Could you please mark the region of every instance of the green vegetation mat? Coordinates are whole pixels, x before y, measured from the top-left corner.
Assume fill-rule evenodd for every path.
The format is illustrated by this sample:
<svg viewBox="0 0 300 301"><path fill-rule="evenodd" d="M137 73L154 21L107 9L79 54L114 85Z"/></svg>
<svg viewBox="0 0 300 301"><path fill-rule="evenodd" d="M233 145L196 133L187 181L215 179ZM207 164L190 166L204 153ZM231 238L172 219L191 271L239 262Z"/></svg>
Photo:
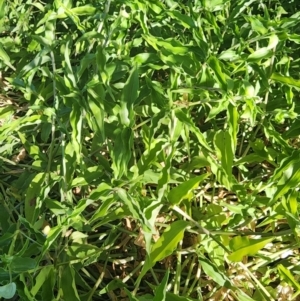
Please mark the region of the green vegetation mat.
<svg viewBox="0 0 300 301"><path fill-rule="evenodd" d="M269 301L300 300L299 228L300 136L300 5L298 0L188 0L106 0L57 0L47 3L36 0L0 0L0 300L75 301L107 300L136 301L177 301L206 300Z"/></svg>

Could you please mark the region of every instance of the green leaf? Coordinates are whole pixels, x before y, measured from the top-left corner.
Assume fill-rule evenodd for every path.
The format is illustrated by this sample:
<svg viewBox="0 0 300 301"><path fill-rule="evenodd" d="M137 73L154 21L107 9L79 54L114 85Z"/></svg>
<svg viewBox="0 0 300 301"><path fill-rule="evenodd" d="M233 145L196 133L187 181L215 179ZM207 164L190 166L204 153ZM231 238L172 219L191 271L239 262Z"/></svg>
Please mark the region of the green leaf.
<svg viewBox="0 0 300 301"><path fill-rule="evenodd" d="M174 10L171 11L167 11L167 14L171 17L177 20L186 28L194 28L195 26L194 19L186 15L182 14L178 11Z"/></svg>
<svg viewBox="0 0 300 301"><path fill-rule="evenodd" d="M200 132L199 128L195 126L194 122L189 118L187 114L185 114L182 110L178 109L176 109L175 112L176 117L184 124L188 127L189 130L195 134L198 139L199 142L205 149L210 151L213 152L213 151L209 146L206 139L205 139L204 135Z"/></svg>
<svg viewBox="0 0 300 301"><path fill-rule="evenodd" d="M130 126L134 119L133 118L133 105L136 100L138 96L139 88L139 77L138 70L137 66L134 66L127 81L124 86L122 95L121 100L121 107L120 114L121 124L125 125L126 126Z"/></svg>
<svg viewBox="0 0 300 301"><path fill-rule="evenodd" d="M49 272L42 287L42 291L41 296L43 301L52 301L55 299L54 294L54 287L58 277L57 276L56 270L52 268Z"/></svg>
<svg viewBox="0 0 300 301"><path fill-rule="evenodd" d="M173 253L173 252L176 248L178 243L182 240L184 232L186 228L189 224L187 221L179 220L174 222L169 226L166 229L158 240L153 246L151 250L150 257L151 264L153 264L165 258Z"/></svg>
<svg viewBox="0 0 300 301"><path fill-rule="evenodd" d="M71 11L73 14L83 16L90 15L94 15L96 11L96 8L92 6L88 5L84 5L86 6L81 6L72 8Z"/></svg>
<svg viewBox="0 0 300 301"><path fill-rule="evenodd" d="M280 167L276 169L274 174L270 181L272 183L276 183L276 189L273 195L270 205L275 203L279 199L291 190L296 188L299 184L300 178L300 171L299 152L295 151L291 156L286 158L281 162Z"/></svg>
<svg viewBox="0 0 300 301"><path fill-rule="evenodd" d="M277 82L293 87L300 88L300 80L294 79L293 77L289 76L285 76L278 73L274 73L271 75L271 79Z"/></svg>
<svg viewBox="0 0 300 301"><path fill-rule="evenodd" d="M50 273L53 269L53 268L54 267L49 265L42 268L35 280L35 284L32 288L31 290L31 294L34 296L38 293L45 282L46 281L48 280L48 277Z"/></svg>
<svg viewBox="0 0 300 301"><path fill-rule="evenodd" d="M104 288L100 290L99 294L101 295L106 294L117 289L126 287L126 284L122 282L122 280L117 278L112 280L104 287Z"/></svg>
<svg viewBox="0 0 300 301"><path fill-rule="evenodd" d="M237 107L233 105L231 103L228 105L227 114L228 118L229 132L231 139L231 146L233 155L235 154L237 146L238 139L237 134L238 136L239 124L239 116Z"/></svg>
<svg viewBox="0 0 300 301"><path fill-rule="evenodd" d="M63 299L66 301L80 301L80 299L77 291L75 279L75 272L73 266L72 266L68 264L61 268L60 286L62 290L63 294Z"/></svg>
<svg viewBox="0 0 300 301"><path fill-rule="evenodd" d="M294 275L292 274L290 270L289 270L281 264L280 263L277 267L277 269L279 273L281 280L285 281L285 282L294 287L294 289L299 291L300 290L300 286L299 282L295 279Z"/></svg>
<svg viewBox="0 0 300 301"><path fill-rule="evenodd" d="M12 283L7 284L3 286L0 286L0 297L7 299L12 299L16 292L16 285L13 281Z"/></svg>
<svg viewBox="0 0 300 301"><path fill-rule="evenodd" d="M26 257L20 257L14 256L16 257L13 257L11 264L10 262L10 267L12 271L16 273L20 273L35 269L37 265L37 261L34 259Z"/></svg>
<svg viewBox="0 0 300 301"><path fill-rule="evenodd" d="M43 258L52 245L56 240L61 233L63 229L62 226L56 226L52 228L51 229L50 231L47 235L46 241L43 246L41 254L40 254L38 262L40 262Z"/></svg>
<svg viewBox="0 0 300 301"><path fill-rule="evenodd" d="M115 132L115 138L113 152L112 150L111 156L113 161L112 166L114 173L115 178L121 178L123 174L124 175L127 175L128 169L128 165L129 161L131 158L132 154L131 150L133 143L133 132L131 128L126 128L122 129L117 129Z"/></svg>
<svg viewBox="0 0 300 301"><path fill-rule="evenodd" d="M35 216L36 204L36 198L40 195L43 183L45 182L46 174L44 173L38 173L33 179L30 184L27 190L25 201L25 216L28 222L32 223Z"/></svg>
<svg viewBox="0 0 300 301"><path fill-rule="evenodd" d="M167 144L166 143L164 140L160 140L156 139L158 140L153 141L151 149L145 151L138 162L137 166L139 171L140 176L141 175L146 172L146 171L149 167L151 164L151 163L156 161L158 155L160 154Z"/></svg>
<svg viewBox="0 0 300 301"><path fill-rule="evenodd" d="M72 181L74 174L76 166L76 156L72 143L69 142L66 146L65 148L64 155L67 168L65 171L65 175L64 179L67 185L70 185Z"/></svg>
<svg viewBox="0 0 300 301"><path fill-rule="evenodd" d="M160 38L157 38L153 36L147 35L142 35L145 40L149 44L155 49L158 51L160 50L160 47L162 47L166 50L173 54L184 55L185 55L189 52L189 48L181 43L177 40L173 38L164 39Z"/></svg>
<svg viewBox="0 0 300 301"><path fill-rule="evenodd" d="M132 215L135 219L140 219L142 215L142 211L141 211L139 202L135 199L131 197L130 196L124 189L120 188L116 188L116 191L118 196L121 200L128 208Z"/></svg>
<svg viewBox="0 0 300 301"><path fill-rule="evenodd" d="M258 239L250 239L247 237L239 236L235 236L237 237L232 238L230 242L230 246L233 251L228 257L228 259L234 262L237 262L242 261L244 256L253 256L258 253L261 249L265 247L265 245L273 241L274 237L270 238Z"/></svg>
<svg viewBox="0 0 300 301"><path fill-rule="evenodd" d="M215 134L214 138L214 142L217 152L217 156L220 161L223 168L227 174L228 176L229 181L231 180L232 174L233 161L234 157L232 146L232 139L230 134L226 131L220 130Z"/></svg>
<svg viewBox="0 0 300 301"><path fill-rule="evenodd" d="M166 272L166 273L160 284L156 287L154 294L154 296L153 301L165 301L166 299L166 295L167 287L169 276L169 268Z"/></svg>
<svg viewBox="0 0 300 301"><path fill-rule="evenodd" d="M151 248L151 253L148 255L144 266L139 277L139 279L144 276L149 269L153 267L156 262L161 260L172 254L176 248L178 244L183 238L184 232L189 224L187 221L179 220L169 225L158 240Z"/></svg>
<svg viewBox="0 0 300 301"><path fill-rule="evenodd" d="M216 11L221 10L224 4L224 1L226 0L203 0L205 9L207 9L207 10L212 12Z"/></svg>
<svg viewBox="0 0 300 301"><path fill-rule="evenodd" d="M5 15L6 11L6 1L4 0L0 0L0 22L1 20Z"/></svg>
<svg viewBox="0 0 300 301"><path fill-rule="evenodd" d="M70 116L70 122L72 129L72 138L71 142L75 152L78 164L81 160L81 151L82 143L81 145L82 127L82 123L83 121L82 114L80 106L76 103L74 103L73 106Z"/></svg>
<svg viewBox="0 0 300 301"><path fill-rule="evenodd" d="M248 56L248 61L251 62L257 62L263 59L265 59L271 57L273 53L273 50L272 50L267 47L263 47L255 51Z"/></svg>
<svg viewBox="0 0 300 301"><path fill-rule="evenodd" d="M2 44L0 44L0 60L2 60L5 64L11 68L11 69L16 70L12 65L10 62L10 58L8 54L6 52L2 46Z"/></svg>
<svg viewBox="0 0 300 301"><path fill-rule="evenodd" d="M139 301L139 299L134 296L126 287L124 287L125 293L126 291L128 298L129 296L129 301Z"/></svg>
<svg viewBox="0 0 300 301"><path fill-rule="evenodd" d="M218 267L213 263L202 255L200 254L198 254L198 259L201 266L206 275L212 278L216 283L222 287L226 287L229 288L231 287L229 279L224 274L224 272L219 271Z"/></svg>
<svg viewBox="0 0 300 301"><path fill-rule="evenodd" d="M206 179L209 175L208 173L192 178L182 183L176 187L174 188L169 192L167 197L169 201L172 205L176 205L180 203L183 200L189 198L190 193L199 186L199 183Z"/></svg>
<svg viewBox="0 0 300 301"><path fill-rule="evenodd" d="M254 17L250 16L243 16L247 19L246 20L250 21L252 29L257 32L261 34L261 35L265 35L268 31L268 29L264 27L264 26L261 21L260 22L257 16Z"/></svg>
<svg viewBox="0 0 300 301"><path fill-rule="evenodd" d="M219 82L221 90L227 91L228 85L227 81L228 77L224 72L224 69L220 62L216 57L212 56L211 56L208 61L209 66L211 67L214 72L214 75L216 76L216 80Z"/></svg>

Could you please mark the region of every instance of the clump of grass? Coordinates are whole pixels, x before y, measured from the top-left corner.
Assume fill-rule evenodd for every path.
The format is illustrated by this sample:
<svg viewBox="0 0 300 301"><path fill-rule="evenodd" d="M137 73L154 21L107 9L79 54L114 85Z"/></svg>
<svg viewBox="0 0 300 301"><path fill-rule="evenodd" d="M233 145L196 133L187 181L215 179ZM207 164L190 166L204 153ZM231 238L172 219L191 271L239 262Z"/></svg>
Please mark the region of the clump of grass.
<svg viewBox="0 0 300 301"><path fill-rule="evenodd" d="M297 93L300 86L298 75L298 4L274 1L172 1L139 1L94 3L58 1L45 5L41 3L4 2L0 3L0 161L0 285L0 298L15 300L177 300L297 300L299 294L298 273L298 222L299 137Z"/></svg>

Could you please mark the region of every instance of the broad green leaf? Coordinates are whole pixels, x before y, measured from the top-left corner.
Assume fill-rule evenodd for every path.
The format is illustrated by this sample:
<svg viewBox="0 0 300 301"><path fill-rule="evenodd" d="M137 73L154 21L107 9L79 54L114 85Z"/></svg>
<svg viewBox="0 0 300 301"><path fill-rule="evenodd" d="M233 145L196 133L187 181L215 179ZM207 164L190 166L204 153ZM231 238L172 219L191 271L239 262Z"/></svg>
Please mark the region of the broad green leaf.
<svg viewBox="0 0 300 301"><path fill-rule="evenodd" d="M16 257L13 257L11 264L10 262L10 267L12 271L16 273L20 273L35 269L37 265L37 261L34 259L26 257L27 258L20 257L14 256Z"/></svg>
<svg viewBox="0 0 300 301"><path fill-rule="evenodd" d="M183 164L181 168L186 171L189 172L193 170L193 169L205 167L210 165L210 164L207 159L203 154L200 154L200 156L196 156L191 159L191 161L184 164Z"/></svg>
<svg viewBox="0 0 300 301"><path fill-rule="evenodd" d="M121 124L126 125L124 126L129 126L132 124L133 120L133 106L138 96L139 90L139 77L138 70L136 66L134 66L127 81L124 86L122 95L121 100L121 107L120 114Z"/></svg>
<svg viewBox="0 0 300 301"><path fill-rule="evenodd" d="M96 8L92 6L88 5L84 5L86 6L81 6L72 8L71 11L73 14L82 16L89 15L94 15L96 11Z"/></svg>
<svg viewBox="0 0 300 301"><path fill-rule="evenodd" d="M103 142L105 138L105 132L104 121L105 117L104 96L103 88L99 81L96 81L93 86L89 87L87 91L88 91L88 104L89 112L87 116L89 120L91 128L95 132L95 136L98 136L102 139L98 142Z"/></svg>
<svg viewBox="0 0 300 301"><path fill-rule="evenodd" d="M181 23L185 28L191 28L195 27L194 19L186 15L182 14L178 11L174 10L171 11L167 11L167 14L171 17L175 19Z"/></svg>
<svg viewBox="0 0 300 301"><path fill-rule="evenodd" d="M233 161L234 157L232 146L232 140L231 136L228 132L228 131L221 130L216 133L214 137L214 142L217 152L217 156L220 161L223 168L227 174L228 175L228 179L231 180L232 174Z"/></svg>
<svg viewBox="0 0 300 301"><path fill-rule="evenodd" d="M249 55L247 60L250 62L257 62L263 59L265 59L271 57L273 53L273 51L267 47L263 47L255 51Z"/></svg>
<svg viewBox="0 0 300 301"><path fill-rule="evenodd" d="M5 61L8 62L10 61L10 59L8 55L4 49L3 48L1 44L0 45L0 57L5 63Z"/></svg>
<svg viewBox="0 0 300 301"><path fill-rule="evenodd" d="M4 0L0 0L0 22L1 20L5 15L6 11L6 1Z"/></svg>
<svg viewBox="0 0 300 301"><path fill-rule="evenodd" d="M300 178L300 164L298 161L298 163L290 165L288 169L283 172L282 176L276 186L276 191L274 194L272 202L273 203L288 192L290 190L295 188L299 186Z"/></svg>
<svg viewBox="0 0 300 301"><path fill-rule="evenodd" d="M209 66L211 67L214 72L214 74L216 77L217 82L219 82L221 90L227 91L228 87L228 83L227 82L228 76L224 73L224 69L220 62L216 57L212 56L211 56L208 61Z"/></svg>
<svg viewBox="0 0 300 301"><path fill-rule="evenodd" d="M286 267L281 264L279 264L277 268L278 271L281 279L290 285L292 285L295 289L299 291L300 289L300 285L299 283L291 272L291 271L286 268Z"/></svg>
<svg viewBox="0 0 300 301"><path fill-rule="evenodd" d="M228 174L227 173L221 165L212 157L208 155L206 157L212 172L216 177L217 181L223 185L228 189L231 190L232 183L234 182L234 178L229 178Z"/></svg>
<svg viewBox="0 0 300 301"><path fill-rule="evenodd" d="M7 299L12 299L16 292L16 284L13 282L10 283L3 286L0 286L0 297Z"/></svg>
<svg viewBox="0 0 300 301"><path fill-rule="evenodd" d="M250 239L247 237L239 236L235 236L237 237L232 238L230 242L230 246L233 251L228 257L228 259L234 262L237 262L242 261L244 256L253 256L259 252L259 251L265 247L265 245L273 241L274 237L270 238L258 239Z"/></svg>
<svg viewBox="0 0 300 301"><path fill-rule="evenodd" d="M115 178L120 178L124 175L127 175L128 169L128 165L129 161L131 158L132 154L131 150L133 143L133 132L131 128L125 128L123 129L117 129L115 132L115 138L113 152L112 150L111 156L113 161L112 166L113 171L114 169L114 174Z"/></svg>
<svg viewBox="0 0 300 301"><path fill-rule="evenodd" d="M218 57L219 60L230 61L235 61L239 59L241 57L235 52L237 51L231 50L226 50L222 52Z"/></svg>
<svg viewBox="0 0 300 301"><path fill-rule="evenodd" d="M224 4L225 0L205 0L203 1L205 9L207 9L207 10L212 12L216 11L221 10Z"/></svg>
<svg viewBox="0 0 300 301"><path fill-rule="evenodd" d="M155 49L158 51L160 50L160 47L162 47L167 50L171 52L173 54L184 55L188 53L189 52L189 48L186 46L185 46L178 41L172 38L169 38L164 40L160 38L157 38L153 36L147 35L142 35L143 37L146 41L148 43Z"/></svg>
<svg viewBox="0 0 300 301"><path fill-rule="evenodd" d="M189 224L187 221L180 220L174 222L169 226L166 229L158 240L153 246L151 250L150 257L151 264L155 264L154 263L163 259L172 254L175 249L176 249L177 245L182 239L186 228Z"/></svg>
<svg viewBox="0 0 300 301"><path fill-rule="evenodd" d="M289 76L285 76L278 73L274 73L271 75L271 79L277 82L288 85L289 86L297 88L300 88L300 80L294 79L293 77Z"/></svg>
<svg viewBox="0 0 300 301"><path fill-rule="evenodd" d="M200 253L198 256L199 263L200 263L202 268L206 275L212 278L216 283L222 287L225 287L230 288L230 282L228 278L225 274L224 276L224 272L221 272L216 265L202 255Z"/></svg>
<svg viewBox="0 0 300 301"><path fill-rule="evenodd" d="M166 299L166 295L167 287L169 276L169 270L168 268L164 277L161 282L155 289L153 301L165 301Z"/></svg>
<svg viewBox="0 0 300 301"><path fill-rule="evenodd" d="M94 256L98 257L102 252L102 250L90 244L85 244L73 242L71 246L69 246L67 252L66 252L70 259L78 259L85 260L89 259L93 256Z"/></svg>
<svg viewBox="0 0 300 301"><path fill-rule="evenodd" d="M216 105L213 106L209 112L209 113L205 121L206 122L207 122L213 119L220 113L228 109L228 107L230 103L228 99L224 99L224 100L220 102Z"/></svg>
<svg viewBox="0 0 300 301"><path fill-rule="evenodd" d="M50 270L44 283L43 283L41 296L43 301L53 301L54 299L54 287L58 277L57 278L57 274L56 270L52 268Z"/></svg>
<svg viewBox="0 0 300 301"><path fill-rule="evenodd" d="M72 266L68 264L66 265L61 267L60 287L61 287L63 294L63 299L66 301L80 301L80 299L77 291L75 279L75 272L73 266Z"/></svg>
<svg viewBox="0 0 300 301"><path fill-rule="evenodd" d="M289 157L285 157L281 162L279 167L275 171L273 177L270 178L269 183L276 183L274 193L272 197L271 204L273 204L281 197L291 190L297 187L299 183L300 171L299 173L300 164L299 162L300 154L298 150L295 150Z"/></svg>
<svg viewBox="0 0 300 301"><path fill-rule="evenodd" d="M45 255L61 233L62 233L63 229L63 227L61 226L56 226L52 228L48 234L45 242L43 246L41 254L40 254L38 262L39 262L43 259Z"/></svg>
<svg viewBox="0 0 300 301"><path fill-rule="evenodd" d="M265 35L268 31L268 29L264 27L264 26L257 16L243 16L247 19L246 20L250 21L252 29L262 35Z"/></svg>
<svg viewBox="0 0 300 301"><path fill-rule="evenodd" d="M46 178L46 174L44 173L38 173L31 182L27 190L25 201L25 216L28 222L32 223L35 215L36 205L36 198L40 195L42 188L43 183L44 183Z"/></svg>
<svg viewBox="0 0 300 301"><path fill-rule="evenodd" d="M12 65L10 62L10 58L8 54L6 52L2 46L2 44L0 44L0 60L2 60L5 64L11 68L11 69L16 70Z"/></svg>
<svg viewBox="0 0 300 301"><path fill-rule="evenodd" d="M106 58L105 52L101 44L97 46L96 59L98 70L104 84L106 84L107 80L107 75L105 70Z"/></svg>
<svg viewBox="0 0 300 301"><path fill-rule="evenodd" d="M156 161L157 160L157 156L164 150L167 145L167 144L164 140L158 141L160 140L155 140L152 144L152 146L150 150L145 151L138 162L137 166L139 171L140 176L141 175L146 172L146 171L149 167L151 163Z"/></svg>
<svg viewBox="0 0 300 301"><path fill-rule="evenodd" d="M68 40L64 48L64 53L65 65L64 63L65 69L65 78L67 78L69 83L72 85L69 88L77 89L77 81L74 74L70 60L70 40Z"/></svg>
<svg viewBox="0 0 300 301"><path fill-rule="evenodd" d="M169 192L167 197L169 201L172 205L178 204L183 200L189 198L190 193L199 186L199 183L206 179L209 175L208 173L192 178L182 183L176 187L174 188Z"/></svg>
<svg viewBox="0 0 300 301"><path fill-rule="evenodd" d="M46 280L48 280L49 273L53 270L53 266L51 266L50 265L42 268L38 275L35 279L35 284L32 288L31 290L31 294L34 296L38 293L41 288Z"/></svg>
<svg viewBox="0 0 300 301"><path fill-rule="evenodd" d="M177 246L179 242L183 239L184 231L188 227L189 223L187 221L179 220L170 224L166 229L161 236L157 241L151 248L151 253L148 255L144 266L139 277L140 280L146 273L149 269L153 267L155 263L165 258L173 253Z"/></svg>

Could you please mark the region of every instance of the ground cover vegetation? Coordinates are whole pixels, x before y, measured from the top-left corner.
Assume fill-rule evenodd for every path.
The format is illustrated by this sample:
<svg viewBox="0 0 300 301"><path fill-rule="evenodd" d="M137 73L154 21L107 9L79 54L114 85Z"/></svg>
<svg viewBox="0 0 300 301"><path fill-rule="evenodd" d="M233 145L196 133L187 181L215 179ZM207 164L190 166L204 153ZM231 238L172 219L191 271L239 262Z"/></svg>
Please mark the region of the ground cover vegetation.
<svg viewBox="0 0 300 301"><path fill-rule="evenodd" d="M50 3L34 0L1 0L0 5L0 242L0 299L53 301L128 300L180 301L197 300L297 300L300 291L299 236L300 124L299 119L300 59L300 14L298 1L260 0L186 0L130 0L87 1L56 0Z"/></svg>

